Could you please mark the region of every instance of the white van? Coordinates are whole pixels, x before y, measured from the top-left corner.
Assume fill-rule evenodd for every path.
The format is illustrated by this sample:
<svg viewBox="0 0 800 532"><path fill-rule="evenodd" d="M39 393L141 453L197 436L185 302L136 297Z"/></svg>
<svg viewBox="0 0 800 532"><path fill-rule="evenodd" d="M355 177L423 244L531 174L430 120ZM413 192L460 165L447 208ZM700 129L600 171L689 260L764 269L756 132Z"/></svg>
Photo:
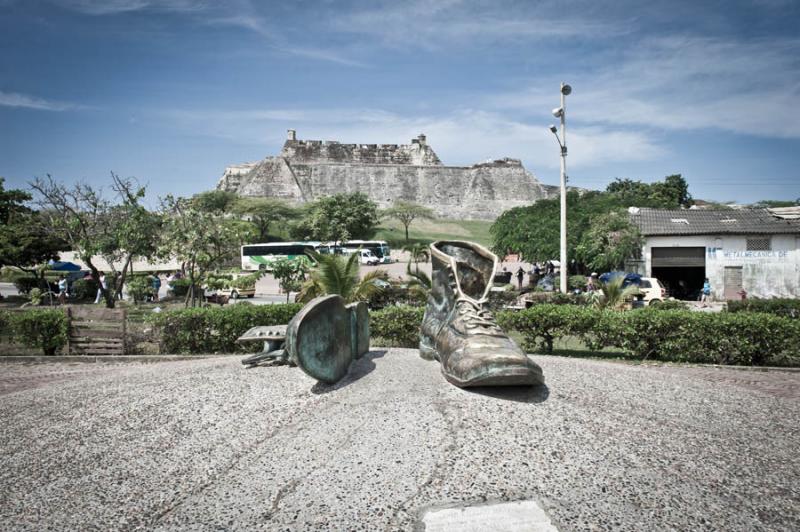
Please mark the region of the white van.
<svg viewBox="0 0 800 532"><path fill-rule="evenodd" d="M343 249L343 254L348 255L355 253L359 253L359 260L360 264L373 266L378 264L382 261L370 250L361 248L362 249Z"/></svg>

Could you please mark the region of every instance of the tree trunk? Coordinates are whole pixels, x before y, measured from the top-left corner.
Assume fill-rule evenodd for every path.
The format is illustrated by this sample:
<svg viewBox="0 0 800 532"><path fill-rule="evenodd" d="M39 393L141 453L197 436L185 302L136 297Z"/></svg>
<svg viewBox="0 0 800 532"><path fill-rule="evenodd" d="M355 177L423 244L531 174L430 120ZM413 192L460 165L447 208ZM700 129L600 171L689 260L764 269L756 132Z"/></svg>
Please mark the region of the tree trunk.
<svg viewBox="0 0 800 532"><path fill-rule="evenodd" d="M408 242L409 240L409 225L411 224L406 224L404 225L405 229L405 241Z"/></svg>
<svg viewBox="0 0 800 532"><path fill-rule="evenodd" d="M115 308L115 294L107 288L104 288L100 280L99 270L92 264L91 259L81 257L86 264L90 269L92 277L98 285L101 291L101 295L106 304L106 308L112 309Z"/></svg>

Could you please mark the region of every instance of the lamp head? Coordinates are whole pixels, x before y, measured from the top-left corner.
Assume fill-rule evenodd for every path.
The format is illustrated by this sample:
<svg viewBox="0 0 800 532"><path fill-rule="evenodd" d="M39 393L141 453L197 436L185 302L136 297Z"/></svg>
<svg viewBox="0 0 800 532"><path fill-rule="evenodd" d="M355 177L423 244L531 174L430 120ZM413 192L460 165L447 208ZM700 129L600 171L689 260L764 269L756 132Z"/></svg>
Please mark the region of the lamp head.
<svg viewBox="0 0 800 532"><path fill-rule="evenodd" d="M549 129L552 133L557 134L557 129L555 125L551 125L550 124Z"/></svg>
<svg viewBox="0 0 800 532"><path fill-rule="evenodd" d="M561 118L564 112L563 108L561 107L560 107L552 110L552 113L555 118Z"/></svg>
<svg viewBox="0 0 800 532"><path fill-rule="evenodd" d="M561 93L566 96L571 94L571 86L567 84L563 84L561 88Z"/></svg>

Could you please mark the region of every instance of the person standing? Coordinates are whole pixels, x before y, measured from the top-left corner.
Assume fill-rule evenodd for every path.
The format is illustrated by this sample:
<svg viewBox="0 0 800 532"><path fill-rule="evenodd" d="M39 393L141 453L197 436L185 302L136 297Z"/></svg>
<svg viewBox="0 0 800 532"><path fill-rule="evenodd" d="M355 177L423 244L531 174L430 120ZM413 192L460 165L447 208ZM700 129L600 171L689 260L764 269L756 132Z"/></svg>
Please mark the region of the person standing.
<svg viewBox="0 0 800 532"><path fill-rule="evenodd" d="M100 272L99 283L95 301L95 304L101 303L100 302L103 297L103 291L107 289L107 284L105 274L102 272Z"/></svg>
<svg viewBox="0 0 800 532"><path fill-rule="evenodd" d="M707 307L710 300L711 294L711 286L708 278L705 278L702 290L701 297L701 302L703 303L702 307Z"/></svg>
<svg viewBox="0 0 800 532"><path fill-rule="evenodd" d="M152 276L152 287L153 291L152 302L159 302L159 293L161 286L161 280L157 272Z"/></svg>
<svg viewBox="0 0 800 532"><path fill-rule="evenodd" d="M522 284L524 276L524 271L522 267L520 266L517 271L516 274L518 282L518 287L521 291L522 287Z"/></svg>
<svg viewBox="0 0 800 532"><path fill-rule="evenodd" d="M67 288L68 286L67 281L64 275L59 275L58 288L59 292L57 297L60 304L65 305L67 296Z"/></svg>

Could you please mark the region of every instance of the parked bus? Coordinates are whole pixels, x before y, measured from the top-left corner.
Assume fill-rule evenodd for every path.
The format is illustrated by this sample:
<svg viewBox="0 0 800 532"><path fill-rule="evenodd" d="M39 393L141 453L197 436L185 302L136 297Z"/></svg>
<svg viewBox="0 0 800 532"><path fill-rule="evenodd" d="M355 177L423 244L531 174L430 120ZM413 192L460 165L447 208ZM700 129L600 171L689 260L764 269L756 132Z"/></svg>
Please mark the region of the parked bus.
<svg viewBox="0 0 800 532"><path fill-rule="evenodd" d="M380 263L386 264L391 262L390 251L390 247L386 241L351 240L339 245L338 247L347 250L353 251L359 248L370 250L380 261Z"/></svg>
<svg viewBox="0 0 800 532"><path fill-rule="evenodd" d="M329 247L319 242L275 242L271 243L264 243L243 245L241 249L242 269L251 271L256 270L271 270L271 264L277 260L281 259L298 260L309 260L306 254L307 250L314 250L320 253L329 253Z"/></svg>

